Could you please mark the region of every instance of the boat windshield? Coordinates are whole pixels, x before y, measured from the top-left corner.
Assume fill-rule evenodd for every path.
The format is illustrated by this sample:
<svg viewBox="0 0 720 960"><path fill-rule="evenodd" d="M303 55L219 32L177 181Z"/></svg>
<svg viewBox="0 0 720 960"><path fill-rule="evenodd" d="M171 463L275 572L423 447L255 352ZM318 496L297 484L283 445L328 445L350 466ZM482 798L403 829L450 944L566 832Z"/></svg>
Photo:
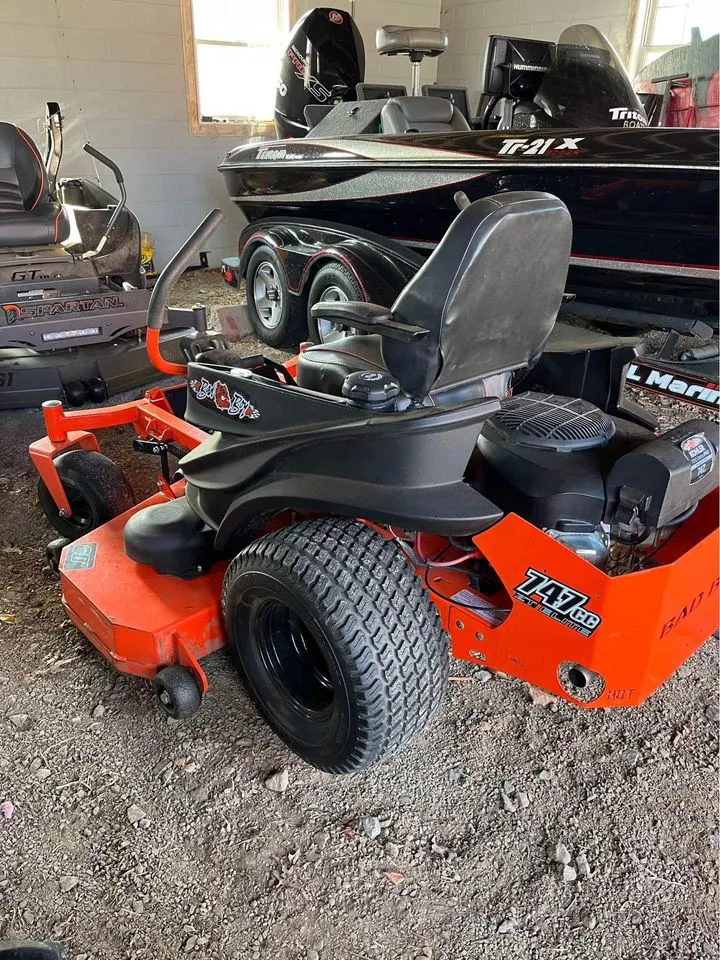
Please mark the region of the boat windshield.
<svg viewBox="0 0 720 960"><path fill-rule="evenodd" d="M583 24L572 26L563 31L558 41L553 65L545 77L535 100L551 117L555 125L567 127L608 126L647 126L646 115L622 63L611 44L597 28Z"/></svg>

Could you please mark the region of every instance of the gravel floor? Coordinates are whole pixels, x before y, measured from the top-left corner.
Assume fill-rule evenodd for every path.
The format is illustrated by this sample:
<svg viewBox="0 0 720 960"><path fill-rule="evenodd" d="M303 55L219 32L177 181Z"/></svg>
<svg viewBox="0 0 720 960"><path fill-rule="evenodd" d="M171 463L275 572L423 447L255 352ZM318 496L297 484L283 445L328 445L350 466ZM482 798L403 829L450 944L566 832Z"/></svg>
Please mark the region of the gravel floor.
<svg viewBox="0 0 720 960"><path fill-rule="evenodd" d="M429 731L390 763L361 776L333 779L299 762L269 731L252 708L223 652L206 661L211 687L199 716L181 723L168 722L154 705L150 684L116 673L69 624L60 610L58 584L44 567L44 547L52 533L38 510L26 445L43 432L37 411L0 414L0 491L3 495L0 606L0 938L48 938L64 942L74 960L162 960L186 955L237 960L553 960L557 958L665 960L718 956L717 799L718 760L717 641L711 640L642 709L586 712L533 695L525 684L456 662L447 707ZM148 490L156 464L133 454L128 436L118 428L103 436L103 450L123 465L140 496ZM218 277L205 274L184 281L177 302L234 300ZM692 407L650 401L668 424L696 415ZM282 794L267 788L268 776L287 769L288 787Z"/></svg>

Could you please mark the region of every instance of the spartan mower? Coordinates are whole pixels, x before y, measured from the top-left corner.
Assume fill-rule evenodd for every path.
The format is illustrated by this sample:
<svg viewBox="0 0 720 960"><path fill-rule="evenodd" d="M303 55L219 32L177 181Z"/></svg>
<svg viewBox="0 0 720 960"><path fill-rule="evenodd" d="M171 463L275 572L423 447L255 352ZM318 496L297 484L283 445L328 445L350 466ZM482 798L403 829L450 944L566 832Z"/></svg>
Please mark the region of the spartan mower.
<svg viewBox="0 0 720 960"><path fill-rule="evenodd" d="M47 147L43 158L29 135L12 123L0 122L0 409L34 406L47 399L62 399L74 406L105 399L108 395L151 379L156 374L148 360L143 340L149 297L141 262L139 224L127 207L123 176L116 164L89 144L84 145L85 152L112 171L120 193L119 201L93 180L73 178L57 179L62 155L62 119L58 103L47 104ZM172 311L163 337L167 349L180 358L179 341L186 333L187 321L182 312Z"/></svg>
<svg viewBox="0 0 720 960"><path fill-rule="evenodd" d="M72 520L77 536L58 555L63 603L73 623L119 670L154 679L161 707L176 718L195 713L208 686L201 658L227 643L252 698L277 734L304 759L325 771L350 773L379 762L423 728L445 696L449 655L527 680L583 708L639 705L700 646L717 625L718 427L698 418L659 436L635 422L609 415L582 399L530 392L511 395L512 378L537 362L554 325L565 285L572 229L565 204L547 193L508 193L469 204L390 309L364 302L327 302L313 307L316 317L364 332L336 343L309 347L286 366L239 356L202 338L189 348L185 418L166 410L142 434L156 441L185 434L188 449L176 474L140 505L118 496L121 474L111 484L68 458L98 457L93 430L103 424L46 404L48 436L30 449L54 508L48 516L62 532ZM220 217L215 210L174 261L178 269ZM168 271L151 307L150 327L157 328L173 277ZM611 558L620 551L634 559L632 572L618 573Z"/></svg>

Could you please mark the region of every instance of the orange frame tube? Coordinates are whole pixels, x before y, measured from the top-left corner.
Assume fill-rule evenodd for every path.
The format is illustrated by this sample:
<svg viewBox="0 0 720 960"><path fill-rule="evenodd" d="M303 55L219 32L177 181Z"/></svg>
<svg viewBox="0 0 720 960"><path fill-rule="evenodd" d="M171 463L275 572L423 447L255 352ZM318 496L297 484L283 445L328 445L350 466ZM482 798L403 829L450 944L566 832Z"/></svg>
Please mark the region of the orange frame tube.
<svg viewBox="0 0 720 960"><path fill-rule="evenodd" d="M66 412L59 401L49 401L43 404L43 414L48 435L30 445L29 454L39 475L46 485L58 508L70 515L72 511L54 462L58 455L74 447L96 451L100 449L98 441L92 431L122 425L132 425L138 437L167 443L174 442L190 450L197 446L207 437L206 433L174 414L163 389L151 388L140 400L114 406L83 411ZM186 389L184 384L166 389Z"/></svg>

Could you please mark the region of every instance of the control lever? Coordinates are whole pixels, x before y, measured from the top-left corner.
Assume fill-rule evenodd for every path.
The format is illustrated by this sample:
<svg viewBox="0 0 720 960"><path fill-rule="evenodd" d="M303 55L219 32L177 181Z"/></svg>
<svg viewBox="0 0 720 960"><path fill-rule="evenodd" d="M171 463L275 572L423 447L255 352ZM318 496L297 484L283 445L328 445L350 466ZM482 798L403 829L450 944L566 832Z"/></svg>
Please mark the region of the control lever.
<svg viewBox="0 0 720 960"><path fill-rule="evenodd" d="M193 319L194 333L181 339L180 347L188 363L195 361L199 355L209 350L228 350L227 339L220 333L207 333L207 313L205 305L196 305L187 313L192 313Z"/></svg>
<svg viewBox="0 0 720 960"><path fill-rule="evenodd" d="M93 147L90 143L86 142L83 146L83 150L112 171L119 187L121 196L118 204L114 207L104 232L94 250L83 252L82 259L90 259L100 254L106 243L110 233L126 204L127 194L122 173L116 163Z"/></svg>
<svg viewBox="0 0 720 960"><path fill-rule="evenodd" d="M468 207L472 204L467 194L463 191L458 191L454 194L453 199L460 212L464 211Z"/></svg>
<svg viewBox="0 0 720 960"><path fill-rule="evenodd" d="M185 375L187 371L185 365L169 362L163 358L160 349L160 334L165 318L167 303L171 290L188 265L194 260L199 250L203 249L207 241L224 219L223 213L217 208L210 212L163 269L154 287L148 307L146 346L149 358L153 364L160 372L172 375ZM206 312L203 306L193 308L193 324L199 336L204 336L207 329Z"/></svg>

